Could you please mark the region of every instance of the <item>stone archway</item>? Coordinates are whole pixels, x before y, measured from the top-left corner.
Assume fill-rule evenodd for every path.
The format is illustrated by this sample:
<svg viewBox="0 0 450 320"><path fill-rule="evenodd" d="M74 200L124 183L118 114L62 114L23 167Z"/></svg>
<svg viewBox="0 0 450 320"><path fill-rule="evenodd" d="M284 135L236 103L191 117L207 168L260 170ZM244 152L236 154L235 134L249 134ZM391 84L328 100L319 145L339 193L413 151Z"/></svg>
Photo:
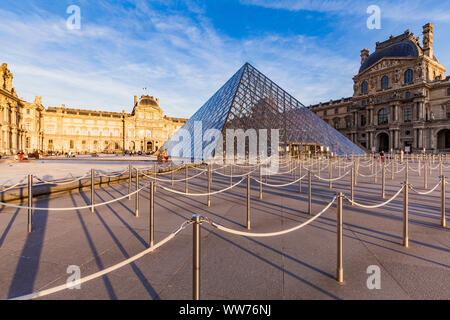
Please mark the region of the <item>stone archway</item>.
<svg viewBox="0 0 450 320"><path fill-rule="evenodd" d="M390 141L388 140L390 139L388 134L383 132L377 136L378 153L379 152L383 151L386 152L384 153L389 152Z"/></svg>
<svg viewBox="0 0 450 320"><path fill-rule="evenodd" d="M147 152L152 152L153 150L153 143L151 142L147 142L146 151Z"/></svg>
<svg viewBox="0 0 450 320"><path fill-rule="evenodd" d="M439 131L437 135L437 146L438 150L442 151L446 150L450 150L450 130L448 129L444 129L440 131Z"/></svg>

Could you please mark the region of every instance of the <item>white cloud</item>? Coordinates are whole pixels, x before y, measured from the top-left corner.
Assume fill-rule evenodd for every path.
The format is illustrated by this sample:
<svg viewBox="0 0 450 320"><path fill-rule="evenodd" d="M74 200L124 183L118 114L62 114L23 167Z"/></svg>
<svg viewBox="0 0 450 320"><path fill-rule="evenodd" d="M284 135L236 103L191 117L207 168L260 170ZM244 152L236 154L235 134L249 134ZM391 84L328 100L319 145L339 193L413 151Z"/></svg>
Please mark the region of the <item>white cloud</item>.
<svg viewBox="0 0 450 320"><path fill-rule="evenodd" d="M144 1L137 1L135 9L120 9L103 2L106 11L114 12L107 25L83 20L81 31L70 31L65 28L64 16L34 14L20 15L0 9L0 20L9 22L0 24L0 42L9 44L3 47L1 59L8 63L15 76L14 84L19 94L31 102L35 95L41 95L45 105L52 106L63 104L78 108L92 108L114 111L131 111L133 95L141 93L140 88L148 87L152 95L160 98L162 108L170 115L189 117L230 77L248 60L256 67L305 104L346 96L352 93L352 77L358 68L357 61L347 56L341 56L327 47L321 39L301 35L283 36L273 33L245 39L234 39L217 32L208 19L202 15L202 8L193 6L195 16L155 11Z"/></svg>

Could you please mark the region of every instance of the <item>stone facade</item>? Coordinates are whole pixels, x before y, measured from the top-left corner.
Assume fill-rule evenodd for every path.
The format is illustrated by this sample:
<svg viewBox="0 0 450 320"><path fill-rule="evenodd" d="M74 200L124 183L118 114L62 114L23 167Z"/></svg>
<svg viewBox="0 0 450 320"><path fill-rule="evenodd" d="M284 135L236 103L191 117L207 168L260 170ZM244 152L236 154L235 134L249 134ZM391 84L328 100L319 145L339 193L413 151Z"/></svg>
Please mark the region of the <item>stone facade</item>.
<svg viewBox="0 0 450 320"><path fill-rule="evenodd" d="M376 44L376 50L371 56L368 49L361 50L361 68L354 78L354 93L352 97L311 106L311 110L355 143L369 151L399 151L409 147L412 152L450 152L450 77L445 77L446 68L439 63L433 52L433 25L429 23L423 27L423 44L408 31L396 37L392 36L387 41Z"/></svg>
<svg viewBox="0 0 450 320"><path fill-rule="evenodd" d="M134 105L132 113L96 111L66 108L65 106L44 108L41 101L41 97L36 97L33 103L19 99L12 85L13 76L8 69L6 64L2 64L0 71L0 154L14 154L18 152L28 153L37 151L52 152L92 153L134 151L153 152L161 148L164 144L177 130L183 126L187 119L166 117L159 105L159 99L145 95L138 99L134 96Z"/></svg>

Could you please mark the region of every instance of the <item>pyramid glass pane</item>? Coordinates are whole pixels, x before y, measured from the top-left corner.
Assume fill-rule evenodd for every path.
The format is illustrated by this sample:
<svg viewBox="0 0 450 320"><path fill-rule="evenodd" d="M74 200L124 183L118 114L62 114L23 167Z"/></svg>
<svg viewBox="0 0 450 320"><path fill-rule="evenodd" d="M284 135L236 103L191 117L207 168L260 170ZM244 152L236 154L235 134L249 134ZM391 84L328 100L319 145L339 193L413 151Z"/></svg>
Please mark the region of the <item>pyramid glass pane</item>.
<svg viewBox="0 0 450 320"><path fill-rule="evenodd" d="M203 142L199 133L211 128L219 129L224 136L227 129L257 130L264 129L279 129L280 145L283 151L288 144L316 143L339 155L362 154L365 152L321 119L314 113L251 65L246 64L189 120L183 128L189 131L195 142L191 141L191 158L198 158L194 154L194 148L204 148L206 143ZM181 155L171 152L172 141L166 144L171 156L179 157ZM202 131L193 129L195 121L202 123Z"/></svg>

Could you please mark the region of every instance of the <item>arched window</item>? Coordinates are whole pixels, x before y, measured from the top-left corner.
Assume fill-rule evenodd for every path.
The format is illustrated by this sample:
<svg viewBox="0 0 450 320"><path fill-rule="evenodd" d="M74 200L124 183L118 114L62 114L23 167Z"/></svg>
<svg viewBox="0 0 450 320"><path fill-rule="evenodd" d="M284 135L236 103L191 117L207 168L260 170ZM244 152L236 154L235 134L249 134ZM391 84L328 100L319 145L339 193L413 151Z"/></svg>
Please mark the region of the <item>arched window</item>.
<svg viewBox="0 0 450 320"><path fill-rule="evenodd" d="M368 82L366 81L364 81L361 86L361 93L363 94L367 94L368 92Z"/></svg>
<svg viewBox="0 0 450 320"><path fill-rule="evenodd" d="M388 76L384 76L383 78L382 76L381 83L381 88L384 89L388 89L389 87L389 78Z"/></svg>
<svg viewBox="0 0 450 320"><path fill-rule="evenodd" d="M414 79L414 73L412 69L409 69L405 72L404 77L405 78L404 81L406 83L412 83Z"/></svg>
<svg viewBox="0 0 450 320"><path fill-rule="evenodd" d="M388 124L388 113L387 109L383 108L378 113L378 125L381 125Z"/></svg>

